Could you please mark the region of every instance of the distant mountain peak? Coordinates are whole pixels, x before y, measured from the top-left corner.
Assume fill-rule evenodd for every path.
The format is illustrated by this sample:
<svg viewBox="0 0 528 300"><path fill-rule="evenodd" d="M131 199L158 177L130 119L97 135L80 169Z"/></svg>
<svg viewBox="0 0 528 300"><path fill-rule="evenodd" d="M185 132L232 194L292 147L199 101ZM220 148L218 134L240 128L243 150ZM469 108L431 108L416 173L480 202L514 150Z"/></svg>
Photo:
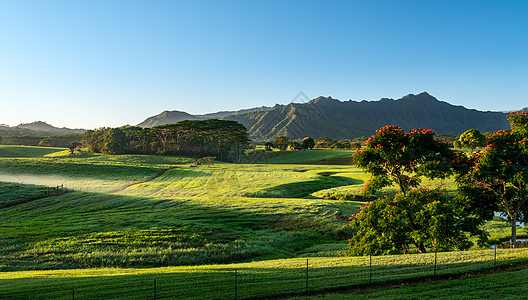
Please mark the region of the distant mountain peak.
<svg viewBox="0 0 528 300"><path fill-rule="evenodd" d="M336 102L342 102L338 100L333 98L330 96L326 97L322 96L320 96L316 98L311 100L308 102L306 103L313 104L327 103Z"/></svg>
<svg viewBox="0 0 528 300"><path fill-rule="evenodd" d="M43 121L34 121L36 122L28 123L23 123L16 126L14 127L18 128L30 130L34 132L40 132L43 134L60 135L67 134L71 134L82 133L86 130L82 129L79 129L59 128L51 125Z"/></svg>
<svg viewBox="0 0 528 300"><path fill-rule="evenodd" d="M433 100L433 99L438 101L438 99L437 99L428 93L424 91L425 92L420 93L415 95L416 94L409 94L401 98L401 100L412 99L429 99Z"/></svg>
<svg viewBox="0 0 528 300"><path fill-rule="evenodd" d="M293 102L287 105L276 104L272 107L265 107L242 110L235 112L221 112L195 116L179 111L166 112L149 118L137 126L149 127L177 122L183 120L169 117L176 114L187 119L195 119L216 118L235 121L239 122L247 128L251 139L255 141L273 141L277 136L285 135L292 139L301 139L307 136L317 138L325 136L339 140L371 135L378 129L389 124L397 124L407 130L415 128L428 128L439 134L459 134L471 128L475 128L482 132L492 131L509 128L505 113L498 112L484 112L453 105L437 99L425 91L417 94L409 94L398 99L383 98L378 101L341 101L330 96L320 96L307 102Z"/></svg>

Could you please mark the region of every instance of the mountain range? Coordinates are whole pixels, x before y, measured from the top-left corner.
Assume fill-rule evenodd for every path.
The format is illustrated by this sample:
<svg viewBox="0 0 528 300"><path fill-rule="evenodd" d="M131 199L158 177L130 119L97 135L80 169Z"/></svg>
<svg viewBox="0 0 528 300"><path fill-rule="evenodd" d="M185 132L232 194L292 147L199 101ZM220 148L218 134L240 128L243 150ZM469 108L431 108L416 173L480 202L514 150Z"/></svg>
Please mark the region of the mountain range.
<svg viewBox="0 0 528 300"><path fill-rule="evenodd" d="M60 128L50 125L45 122L41 121L35 121L37 122L18 124L20 125L14 126L0 125L0 136L22 136L26 135L31 136L53 136L62 135L81 134L86 130L82 129L78 129Z"/></svg>
<svg viewBox="0 0 528 300"><path fill-rule="evenodd" d="M179 111L165 111L142 122L137 126L148 127L173 123L184 120L198 120L210 118L216 118L236 121L247 127L250 139L257 141L272 141L277 137L283 135L291 139L301 139L307 136L314 138L327 137L337 140L350 139L362 136L370 136L378 129L386 125L399 125L404 129L425 128L433 130L438 134L457 135L472 128L485 132L508 129L507 112L485 112L454 105L439 100L425 92L416 95L410 94L396 100L387 98L383 98L377 101L340 101L331 97L319 97L304 103L292 103L285 105L276 105L272 107L263 107L231 112L224 112L202 115L193 115Z"/></svg>
<svg viewBox="0 0 528 300"><path fill-rule="evenodd" d="M474 128L484 133L499 130L509 129L507 118L508 112L500 112L480 111L450 104L439 100L425 92L416 95L410 94L396 100L387 98L383 98L377 101L342 101L328 97L319 97L304 103L293 103L268 107L264 106L236 111L223 111L199 115L194 115L181 111L165 111L157 115L149 117L136 126L147 128L159 125L175 123L185 120L203 120L212 118L237 121L245 126L248 130L250 139L258 142L273 141L279 136L283 135L293 140L299 140L307 136L314 138L327 137L337 140L350 139L374 134L377 129L386 125L398 125L407 130L418 128L430 128L438 134L453 135L458 135L469 129ZM23 135L38 136L66 135L84 133L84 129L57 128L41 121L14 126L0 125L0 136L19 136ZM522 111L528 111L527 107Z"/></svg>

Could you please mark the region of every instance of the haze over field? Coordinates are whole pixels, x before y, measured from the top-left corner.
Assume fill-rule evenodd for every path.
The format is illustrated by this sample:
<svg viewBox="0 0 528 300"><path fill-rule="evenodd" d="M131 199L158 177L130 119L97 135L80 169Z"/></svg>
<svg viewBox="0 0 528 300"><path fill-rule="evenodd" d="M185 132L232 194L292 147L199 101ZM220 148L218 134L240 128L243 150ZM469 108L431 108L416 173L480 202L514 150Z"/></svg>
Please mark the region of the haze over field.
<svg viewBox="0 0 528 300"><path fill-rule="evenodd" d="M296 96L302 91L309 99L331 96L335 99L377 100L384 97L396 99L410 93L428 92L442 101L484 111L506 111L526 107L528 39L524 38L528 22L528 4L522 1L298 1L158 1L151 3L140 1L101 1L79 2L54 0L50 1L0 1L0 100L3 105L0 111L0 122L11 126L42 120L57 127L90 128L136 124L163 111L177 110L198 114L304 101Z"/></svg>

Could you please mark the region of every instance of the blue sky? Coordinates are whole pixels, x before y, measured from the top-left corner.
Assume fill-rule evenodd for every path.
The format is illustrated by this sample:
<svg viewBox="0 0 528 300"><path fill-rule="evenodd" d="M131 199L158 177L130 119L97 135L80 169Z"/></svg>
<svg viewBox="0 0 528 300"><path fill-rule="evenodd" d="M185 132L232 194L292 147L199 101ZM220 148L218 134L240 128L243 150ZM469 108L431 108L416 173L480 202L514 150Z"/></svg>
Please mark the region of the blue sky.
<svg viewBox="0 0 528 300"><path fill-rule="evenodd" d="M323 95L343 100L377 100L383 97L396 98L425 91L446 102L480 110L511 110L528 106L528 1L365 1L198 1L116 1L56 1L0 0L0 123L12 125L41 120L56 126L91 128L139 123L148 117L166 110L180 110L195 114L289 103L300 91L312 98Z"/></svg>

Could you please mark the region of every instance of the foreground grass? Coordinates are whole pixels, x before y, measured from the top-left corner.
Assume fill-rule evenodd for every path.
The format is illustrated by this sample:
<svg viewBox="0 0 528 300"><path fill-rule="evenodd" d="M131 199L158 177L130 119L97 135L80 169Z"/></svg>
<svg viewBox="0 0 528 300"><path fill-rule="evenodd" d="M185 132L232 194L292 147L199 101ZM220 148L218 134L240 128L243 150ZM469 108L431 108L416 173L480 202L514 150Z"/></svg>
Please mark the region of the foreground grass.
<svg viewBox="0 0 528 300"><path fill-rule="evenodd" d="M200 299L224 299L264 297L318 292L349 287L364 287L373 284L381 284L392 283L436 276L447 276L489 270L494 268L494 252L490 250L460 252L438 253L436 271L434 269L434 253L424 254L372 257L372 267L369 257L343 258L319 258L264 261L239 264L186 267L175 267L140 269L121 269L117 268L74 270L11 272L0 273L0 297L6 298L57 299L69 299L75 292L75 297L86 299L117 298L128 299L152 299L155 292L157 298ZM497 251L497 267L528 262L528 249L510 249ZM381 293L379 297L391 297L399 292ZM429 295L425 287L419 286L424 295ZM366 296L370 296L369 292L361 292Z"/></svg>
<svg viewBox="0 0 528 300"><path fill-rule="evenodd" d="M518 299L525 298L528 293L528 268L524 268L487 275L471 276L459 279L435 282L423 283L415 285L406 285L380 289L356 291L352 293L332 294L318 296L296 297L291 299L333 299L337 300L346 299Z"/></svg>

